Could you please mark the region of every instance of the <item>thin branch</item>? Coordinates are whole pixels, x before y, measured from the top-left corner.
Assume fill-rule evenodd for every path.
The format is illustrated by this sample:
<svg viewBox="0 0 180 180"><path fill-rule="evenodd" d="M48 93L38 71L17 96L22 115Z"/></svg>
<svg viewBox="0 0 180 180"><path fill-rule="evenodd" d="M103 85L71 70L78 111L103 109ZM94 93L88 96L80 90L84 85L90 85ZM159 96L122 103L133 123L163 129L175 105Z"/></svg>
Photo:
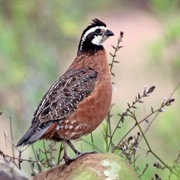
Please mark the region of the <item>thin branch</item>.
<svg viewBox="0 0 180 180"><path fill-rule="evenodd" d="M57 165L59 165L62 160L61 155L63 150L63 146L61 142L60 145L59 149L58 158Z"/></svg>
<svg viewBox="0 0 180 180"><path fill-rule="evenodd" d="M10 126L10 132L11 142L13 142L14 142L13 135L12 124L12 120L11 116L9 116ZM11 145L13 157L15 157L14 146L14 145L15 144L11 143Z"/></svg>
<svg viewBox="0 0 180 180"><path fill-rule="evenodd" d="M113 67L114 63L119 63L119 62L115 60L116 56L117 56L117 52L118 52L120 48L122 48L122 46L120 46L120 44L122 41L124 34L121 30L120 35L121 36L119 36L117 41L117 45L115 46L112 45L113 49L114 49L114 53L112 54L111 52L110 54L112 57L112 62L108 65L110 65L110 71L113 76L114 74L112 72Z"/></svg>
<svg viewBox="0 0 180 180"><path fill-rule="evenodd" d="M92 145L93 151L95 151L95 145L93 135L92 131L90 134Z"/></svg>
<svg viewBox="0 0 180 180"><path fill-rule="evenodd" d="M4 154L2 150L0 150L0 154L6 161L8 157L10 159L9 163L10 162L13 160L23 161L36 163L38 162L34 160L25 159L23 158L19 159L19 157L13 157L6 154Z"/></svg>
<svg viewBox="0 0 180 180"><path fill-rule="evenodd" d="M122 123L123 122L125 117L127 116L131 116L132 115L128 112L131 112L131 109L134 109L136 104L139 103L143 103L142 99L145 97L147 97L154 91L155 87L156 86L151 86L151 87L147 89L146 87L145 90L144 90L142 95L138 94L138 96L136 96L134 101L133 101L131 105L128 103L128 107L125 112L121 115L119 113L120 117L120 118L113 132L112 133L111 137L112 139L114 135L119 127L120 123ZM126 133L129 134L127 133L131 132L132 129ZM113 145L111 144L109 144L109 147ZM124 138L126 137L125 135Z"/></svg>

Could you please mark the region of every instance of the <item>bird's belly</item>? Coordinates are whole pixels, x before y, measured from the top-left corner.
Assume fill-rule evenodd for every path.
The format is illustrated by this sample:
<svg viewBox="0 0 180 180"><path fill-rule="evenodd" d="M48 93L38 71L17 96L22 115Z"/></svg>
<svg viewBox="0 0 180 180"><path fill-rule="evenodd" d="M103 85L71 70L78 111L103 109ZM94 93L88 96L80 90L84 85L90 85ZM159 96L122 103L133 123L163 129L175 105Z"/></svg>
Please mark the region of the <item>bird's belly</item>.
<svg viewBox="0 0 180 180"><path fill-rule="evenodd" d="M58 136L63 139L76 139L84 135L88 134L98 127L101 122L103 121L107 114L111 103L112 95L112 87L111 83L100 83L90 96L86 98L79 104L77 109L68 119L63 121L61 124L56 127Z"/></svg>

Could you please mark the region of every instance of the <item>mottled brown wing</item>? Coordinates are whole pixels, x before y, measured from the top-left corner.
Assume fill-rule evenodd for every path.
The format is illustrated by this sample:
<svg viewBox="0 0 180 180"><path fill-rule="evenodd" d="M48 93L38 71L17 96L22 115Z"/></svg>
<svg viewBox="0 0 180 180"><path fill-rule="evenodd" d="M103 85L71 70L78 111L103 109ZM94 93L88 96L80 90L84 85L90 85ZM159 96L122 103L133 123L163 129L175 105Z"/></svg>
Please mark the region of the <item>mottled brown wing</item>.
<svg viewBox="0 0 180 180"><path fill-rule="evenodd" d="M48 129L53 122L57 121L61 121L69 117L73 111L77 109L79 103L85 98L91 94L94 89L95 83L97 81L98 73L91 68L86 68L75 70L70 70L68 71L54 83L42 99L39 105L34 114L31 127L26 133L20 140L17 145L18 146L24 144L30 144L36 141L41 138Z"/></svg>

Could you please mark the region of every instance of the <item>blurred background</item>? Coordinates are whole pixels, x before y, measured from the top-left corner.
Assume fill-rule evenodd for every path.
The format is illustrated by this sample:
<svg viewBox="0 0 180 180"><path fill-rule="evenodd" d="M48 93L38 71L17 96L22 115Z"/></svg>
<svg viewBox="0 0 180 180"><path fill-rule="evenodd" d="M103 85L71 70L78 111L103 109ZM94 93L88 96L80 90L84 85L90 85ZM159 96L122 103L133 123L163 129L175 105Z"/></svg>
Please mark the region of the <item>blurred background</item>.
<svg viewBox="0 0 180 180"><path fill-rule="evenodd" d="M172 93L180 81L180 1L176 0L145 0L111 1L99 0L85 1L81 0L75 1L55 0L51 1L35 0L7 0L5 1L0 1L0 111L2 114L0 117L0 149L11 154L10 142L4 140L4 133L9 134L9 117L12 121L15 144L29 127L31 123L32 116L38 104L42 97L48 89L65 71L71 63L76 55L79 39L83 30L90 23L92 18L98 18L105 22L110 29L114 32L115 36L107 40L104 45L108 55L109 62L111 62L111 57L108 52L113 52L111 45L116 45L120 30L124 32L123 42L120 44L124 47L118 52L117 60L121 62L115 65L113 71L116 76L112 78L115 83L115 90L113 94L113 101L114 123L118 120L116 114L124 112L127 107L127 102L131 103L137 94L143 92L145 85L150 86L155 85L156 89L154 93L146 99L144 105L139 107L138 114L139 119L142 119L150 110L151 105L155 108L160 106L164 97L169 97ZM172 95L176 100L174 104L158 117L147 134L149 142L156 153L169 164L172 165L180 149L180 143L179 139L180 135L180 118L179 114L180 108L180 88ZM127 131L132 122L126 122L118 135L120 139ZM146 173L145 177L150 178L156 170L153 168ZM102 125L93 133L102 135ZM164 171L161 176L166 177L166 173ZM149 162L153 162L157 159L153 158ZM26 151L27 155L31 149ZM97 137L97 144L99 140Z"/></svg>

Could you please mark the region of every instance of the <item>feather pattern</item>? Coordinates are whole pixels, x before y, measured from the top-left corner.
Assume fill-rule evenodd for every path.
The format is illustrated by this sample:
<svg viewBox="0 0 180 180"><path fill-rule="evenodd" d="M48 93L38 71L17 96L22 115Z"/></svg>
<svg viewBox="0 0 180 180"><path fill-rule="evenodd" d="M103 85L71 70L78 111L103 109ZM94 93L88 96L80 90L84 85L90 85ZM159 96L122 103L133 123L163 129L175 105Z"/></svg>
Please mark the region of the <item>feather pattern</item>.
<svg viewBox="0 0 180 180"><path fill-rule="evenodd" d="M72 139L76 139L93 131L103 120L107 114L111 103L112 95L112 87L111 76L105 50L101 44L110 36L114 35L112 31L108 30L105 23L97 19L93 19L92 23L83 31L79 44L77 56L69 68L49 89L42 99L33 116L32 123L29 129L17 144L17 146L31 144L40 139L48 139L58 141L68 141ZM67 152L64 153L65 161L67 160Z"/></svg>
<svg viewBox="0 0 180 180"><path fill-rule="evenodd" d="M91 94L94 88L98 75L98 73L91 68L86 68L75 70L70 70L65 73L60 79L53 84L49 90L42 99L42 100L39 105L34 114L31 127L18 143L18 146L22 144L30 144L39 139L44 135L50 126L53 122L58 122L68 118L77 108L79 103L85 98Z"/></svg>

